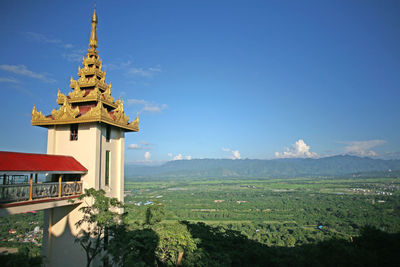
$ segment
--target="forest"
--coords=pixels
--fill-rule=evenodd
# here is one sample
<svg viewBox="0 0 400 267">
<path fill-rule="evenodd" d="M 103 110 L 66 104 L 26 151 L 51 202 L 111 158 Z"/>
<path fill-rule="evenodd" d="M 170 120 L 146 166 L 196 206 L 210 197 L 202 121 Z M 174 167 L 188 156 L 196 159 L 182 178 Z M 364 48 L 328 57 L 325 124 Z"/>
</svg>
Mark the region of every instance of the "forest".
<svg viewBox="0 0 400 267">
<path fill-rule="evenodd" d="M 172 181 L 130 182 L 126 184 L 125 189 L 130 193 L 125 199 L 130 221 L 141 220 L 148 204 L 162 204 L 166 210 L 165 221 L 181 220 L 203 222 L 209 225 L 226 229 L 239 231 L 250 239 L 269 246 L 285 246 L 289 247 L 318 242 L 331 238 L 342 238 L 348 240 L 353 236 L 359 235 L 362 228 L 368 226 L 390 233 L 400 232 L 400 179 L 392 178 L 344 179 L 295 178 L 291 179 L 254 179 L 194 180 Z"/>
<path fill-rule="evenodd" d="M 124 224 L 112 231 L 113 237 L 107 247 L 115 262 L 122 266 L 272 266 L 375 266 L 383 264 L 387 266 L 399 266 L 400 260 L 397 256 L 400 245 L 400 178 L 366 178 L 352 177 L 339 179 L 317 178 L 300 178 L 278 179 L 257 178 L 247 179 L 234 178 L 226 179 L 165 179 L 146 181 L 141 179 L 125 182 L 125 205 Z M 24 246 L 28 248 L 21 250 L 31 262 L 24 265 L 32 267 L 37 259 L 37 245 L 8 242 L 16 235 L 9 233 L 9 229 L 15 225 L 21 224 L 17 231 L 27 233 L 33 230 L 33 225 L 42 225 L 42 214 L 24 214 L 0 218 L 2 246 Z M 22 263 L 15 264 L 16 258 L 8 257 L 9 266 L 24 266 Z"/>
</svg>

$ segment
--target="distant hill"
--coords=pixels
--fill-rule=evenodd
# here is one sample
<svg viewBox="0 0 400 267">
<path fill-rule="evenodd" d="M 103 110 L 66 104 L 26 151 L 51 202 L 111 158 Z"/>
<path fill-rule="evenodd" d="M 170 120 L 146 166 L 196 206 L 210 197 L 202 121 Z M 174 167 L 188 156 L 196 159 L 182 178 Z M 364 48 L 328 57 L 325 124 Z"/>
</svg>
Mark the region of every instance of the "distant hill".
<svg viewBox="0 0 400 267">
<path fill-rule="evenodd" d="M 132 178 L 226 178 L 233 177 L 256 178 L 278 178 L 316 176 L 330 177 L 335 176 L 353 175 L 359 177 L 375 175 L 383 177 L 389 177 L 393 175 L 398 175 L 400 170 L 400 160 L 385 160 L 345 155 L 336 156 L 314 159 L 307 158 L 262 160 L 246 159 L 241 160 L 219 159 L 204 159 L 182 160 L 170 161 L 160 166 L 149 166 L 125 165 L 125 176 L 127 179 Z"/>
</svg>

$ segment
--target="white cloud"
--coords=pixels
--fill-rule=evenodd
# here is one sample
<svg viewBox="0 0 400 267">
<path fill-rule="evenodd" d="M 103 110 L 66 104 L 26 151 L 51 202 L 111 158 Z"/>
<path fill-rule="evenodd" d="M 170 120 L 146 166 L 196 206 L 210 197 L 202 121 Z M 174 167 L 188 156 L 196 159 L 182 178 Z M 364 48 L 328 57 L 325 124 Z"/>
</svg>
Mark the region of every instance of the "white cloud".
<svg viewBox="0 0 400 267">
<path fill-rule="evenodd" d="M 142 105 L 143 106 L 141 112 L 157 113 L 168 108 L 169 107 L 165 104 L 159 104 L 152 102 L 147 101 L 142 99 L 129 99 L 127 100 L 128 104 Z"/>
<path fill-rule="evenodd" d="M 373 148 L 384 144 L 387 142 L 384 140 L 370 140 L 366 141 L 359 141 L 339 142 L 347 145 L 344 148 L 344 152 L 347 154 L 355 155 L 364 157 L 367 156 L 377 156 L 377 154 L 374 150 L 370 150 Z"/>
<path fill-rule="evenodd" d="M 141 141 L 140 144 L 132 144 L 128 145 L 128 149 L 141 150 L 141 149 L 150 150 L 152 149 L 151 144 L 147 142 L 143 141 Z"/>
<path fill-rule="evenodd" d="M 48 74 L 36 73 L 30 70 L 24 65 L 12 65 L 2 64 L 4 65 L 0 65 L 0 69 L 4 71 L 6 71 L 20 75 L 36 79 L 40 80 L 46 83 L 53 83 L 57 81 L 53 79 L 46 76 Z"/>
<path fill-rule="evenodd" d="M 144 105 L 148 103 L 148 101 L 137 99 L 129 99 L 127 100 L 128 104 Z"/>
<path fill-rule="evenodd" d="M 275 152 L 275 156 L 278 158 L 315 158 L 320 156 L 318 154 L 314 152 L 310 152 L 310 146 L 309 146 L 301 139 L 299 139 L 296 143 L 292 145 L 292 148 L 285 148 L 285 151 L 281 153 L 277 152 Z"/>
<path fill-rule="evenodd" d="M 137 76 L 148 78 L 150 78 L 159 73 L 162 72 L 161 68 L 157 67 L 142 68 L 134 67 L 132 68 L 130 68 L 127 72 L 128 75 Z"/>
<path fill-rule="evenodd" d="M 29 40 L 40 43 L 44 44 L 48 43 L 51 44 L 55 44 L 63 48 L 70 49 L 74 47 L 75 46 L 69 43 L 65 43 L 61 40 L 59 39 L 55 39 L 51 38 L 39 33 L 30 32 L 26 32 L 24 33 L 23 33 Z"/>
<path fill-rule="evenodd" d="M 176 155 L 173 159 L 174 160 L 182 160 L 183 158 L 182 154 L 180 154 Z"/>
<path fill-rule="evenodd" d="M 64 44 L 63 47 L 69 49 L 73 48 L 74 46 L 71 44 Z"/>
<path fill-rule="evenodd" d="M 240 152 L 238 150 L 234 150 L 232 151 L 233 159 L 240 159 L 241 157 Z"/>
<path fill-rule="evenodd" d="M 57 39 L 53 39 L 48 37 L 44 35 L 39 33 L 29 32 L 24 32 L 25 36 L 29 39 L 36 42 L 43 43 L 61 44 L 62 42 L 61 40 Z"/>
<path fill-rule="evenodd" d="M 160 104 L 162 105 L 156 104 L 147 104 L 143 107 L 142 111 L 146 111 L 152 113 L 156 113 L 161 112 L 161 111 L 166 109 L 167 107 L 167 105 L 165 104 Z"/>
<path fill-rule="evenodd" d="M 20 81 L 14 78 L 10 78 L 0 77 L 0 82 L 11 83 L 17 84 L 21 83 Z"/>
<path fill-rule="evenodd" d="M 81 62 L 83 57 L 85 54 L 85 50 L 83 49 L 72 49 L 74 50 L 67 51 L 64 53 L 62 55 L 63 58 L 70 62 Z"/>
<path fill-rule="evenodd" d="M 172 153 L 168 153 L 168 157 L 172 158 L 172 160 L 183 160 L 185 158 L 187 160 L 191 160 L 192 158 L 192 156 L 190 155 L 185 156 L 180 153 L 175 156 L 174 157 Z"/>
<path fill-rule="evenodd" d="M 144 154 L 144 155 L 146 161 L 150 160 L 151 156 L 151 153 L 148 151 L 147 150 Z"/>
<path fill-rule="evenodd" d="M 131 66 L 132 62 L 131 60 L 121 61 L 123 60 L 117 60 L 116 63 L 105 63 L 102 65 L 104 69 L 108 71 L 117 70 L 125 69 L 130 66 Z"/>
<path fill-rule="evenodd" d="M 111 63 L 103 64 L 104 69 L 107 70 L 121 70 L 123 71 L 125 75 L 132 77 L 151 78 L 158 74 L 162 72 L 162 70 L 160 66 L 152 67 L 147 67 L 147 68 L 135 66 L 133 65 L 131 60 L 124 60 L 118 59 Z"/>
<path fill-rule="evenodd" d="M 128 144 L 128 149 L 141 150 L 142 148 L 137 144 L 130 144 L 129 146 Z"/>
<path fill-rule="evenodd" d="M 229 148 L 226 148 L 222 147 L 222 151 L 227 152 L 231 152 L 232 155 L 231 156 L 232 159 L 241 159 L 241 156 L 239 151 L 237 150 L 233 150 Z"/>
<path fill-rule="evenodd" d="M 71 62 L 81 62 L 82 58 L 85 54 L 85 50 L 83 49 L 74 49 L 74 45 L 69 43 L 65 43 L 61 40 L 59 39 L 55 39 L 51 38 L 39 33 L 29 32 L 24 32 L 25 36 L 30 40 L 38 43 L 45 44 L 53 44 L 57 46 L 66 50 L 66 51 L 61 54 L 64 59 Z"/>
</svg>

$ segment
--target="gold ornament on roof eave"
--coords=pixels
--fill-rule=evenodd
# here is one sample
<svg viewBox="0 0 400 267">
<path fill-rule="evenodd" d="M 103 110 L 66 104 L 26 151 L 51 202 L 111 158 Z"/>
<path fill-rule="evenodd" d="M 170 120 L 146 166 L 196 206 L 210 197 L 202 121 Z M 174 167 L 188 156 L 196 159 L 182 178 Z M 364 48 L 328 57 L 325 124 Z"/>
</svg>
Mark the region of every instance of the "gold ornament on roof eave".
<svg viewBox="0 0 400 267">
<path fill-rule="evenodd" d="M 94 89 L 90 90 L 89 94 L 85 96 L 85 90 L 81 89 L 79 85 L 79 82 L 75 80 L 71 76 L 70 84 L 71 88 L 74 88 L 74 91 L 69 93 L 68 101 L 71 103 L 85 102 L 92 101 L 101 101 L 106 104 L 114 108 L 115 108 L 119 105 L 115 102 L 114 104 L 114 97 L 111 96 L 111 81 L 109 85 L 108 85 L 103 93 L 96 86 Z M 59 91 L 57 95 L 57 103 L 61 105 L 63 103 L 66 96 Z"/>
<path fill-rule="evenodd" d="M 90 91 L 90 92 L 87 96 L 88 98 L 92 98 L 99 99 L 99 98 L 101 95 L 101 93 L 99 89 L 97 88 L 99 87 L 95 87 L 94 89 Z"/>
<path fill-rule="evenodd" d="M 108 112 L 106 108 L 104 108 L 104 107 L 100 101 L 99 101 L 96 106 L 91 108 L 88 112 L 81 116 L 81 119 L 95 119 L 102 120 L 100 119 L 112 120 L 112 118 Z"/>
<path fill-rule="evenodd" d="M 88 67 L 90 65 L 95 65 L 95 66 L 100 68 L 101 69 L 100 67 L 102 66 L 102 61 L 101 61 L 99 56 L 96 60 L 96 58 L 92 58 L 88 55 L 87 57 L 83 57 L 82 61 L 83 63 L 81 64 L 85 67 Z"/>
<path fill-rule="evenodd" d="M 103 94 L 101 95 L 103 96 L 105 101 L 111 102 L 115 104 L 117 106 L 119 105 L 116 103 L 114 103 L 114 97 L 111 96 L 111 81 L 110 83 L 107 87 Z"/>
<path fill-rule="evenodd" d="M 139 116 L 137 115 L 135 120 L 129 123 L 129 117 L 124 113 L 122 103 L 114 110 L 114 119 L 103 105 L 100 100 L 95 107 L 93 107 L 87 112 L 81 116 L 79 116 L 79 107 L 73 108 L 70 103 L 66 100 L 59 110 L 53 110 L 50 117 L 45 117 L 42 113 L 37 111 L 35 106 L 33 107 L 32 114 L 32 125 L 45 126 L 64 124 L 80 123 L 95 122 L 103 122 L 130 131 L 139 132 Z"/>
<path fill-rule="evenodd" d="M 71 99 L 76 98 L 80 98 L 84 96 L 85 95 L 85 91 L 80 89 L 80 87 L 78 83 L 75 83 L 74 91 L 69 93 L 70 94 L 68 94 Z"/>
<path fill-rule="evenodd" d="M 65 98 L 63 105 L 61 106 L 59 110 L 57 110 L 53 109 L 51 113 L 52 118 L 55 120 L 70 120 L 75 118 L 79 113 L 79 109 L 78 107 L 74 108 L 72 108 L 72 105 L 68 103 L 67 99 Z"/>
<path fill-rule="evenodd" d="M 66 95 L 62 94 L 60 91 L 60 89 L 58 89 L 57 98 L 56 102 L 58 103 L 56 104 L 63 104 L 66 99 L 67 99 Z"/>
<path fill-rule="evenodd" d="M 80 68 L 80 66 L 79 65 L 78 72 L 78 76 L 81 77 L 85 75 L 94 75 L 101 78 L 105 77 L 106 73 L 106 72 L 101 70 L 101 69 L 96 67 L 92 67 L 84 66 L 84 68 Z"/>
<path fill-rule="evenodd" d="M 105 77 L 104 77 L 99 80 L 95 79 L 96 78 L 89 79 L 85 77 L 80 77 L 77 82 L 81 88 L 84 88 L 96 86 L 105 91 L 107 87 L 107 85 L 105 82 Z"/>
<path fill-rule="evenodd" d="M 135 120 L 128 124 L 128 126 L 129 126 L 137 132 L 139 131 L 139 116 L 138 113 L 135 119 Z"/>
<path fill-rule="evenodd" d="M 120 100 L 118 107 L 114 110 L 114 114 L 113 114 L 115 118 L 115 121 L 117 121 L 123 124 L 128 124 L 129 122 L 129 117 L 126 115 L 125 115 L 123 107 L 123 104 Z"/>
<path fill-rule="evenodd" d="M 41 113 L 43 112 L 38 112 L 35 105 L 34 104 L 32 111 L 32 122 L 35 121 L 51 120 L 51 118 L 47 118 Z"/>
</svg>

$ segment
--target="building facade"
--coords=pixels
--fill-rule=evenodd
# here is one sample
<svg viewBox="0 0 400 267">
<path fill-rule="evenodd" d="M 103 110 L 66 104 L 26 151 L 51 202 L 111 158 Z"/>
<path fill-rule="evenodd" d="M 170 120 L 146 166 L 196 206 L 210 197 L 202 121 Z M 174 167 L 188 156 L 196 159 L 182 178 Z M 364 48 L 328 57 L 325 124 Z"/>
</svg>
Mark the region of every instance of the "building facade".
<svg viewBox="0 0 400 267">
<path fill-rule="evenodd" d="M 71 77 L 70 84 L 72 90 L 67 96 L 58 91 L 56 102 L 60 105 L 59 110 L 53 110 L 50 115 L 46 116 L 33 107 L 32 114 L 32 125 L 48 128 L 47 154 L 72 156 L 88 169 L 87 173 L 80 178 L 84 189 L 94 188 L 104 190 L 108 196 L 123 201 L 124 183 L 124 148 L 126 132 L 138 132 L 139 118 L 131 121 L 124 111 L 122 99 L 115 100 L 111 95 L 111 83 L 107 84 L 105 80 L 106 73 L 102 69 L 102 64 L 97 49 L 97 27 L 98 19 L 95 9 L 92 18 L 92 22 L 88 53 L 83 59 L 82 66 L 77 67 L 79 79 L 75 80 Z M 48 266 L 81 266 L 86 264 L 86 256 L 82 248 L 74 241 L 80 230 L 76 228 L 75 224 L 82 216 L 78 209 L 85 203 L 61 207 L 57 207 L 45 210 L 45 233 L 43 239 L 43 255 Z M 46 180 L 51 181 L 57 178 L 49 175 Z M 66 177 L 71 180 L 75 177 Z"/>
</svg>

